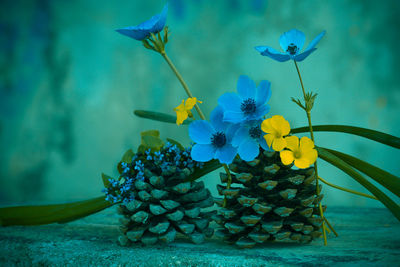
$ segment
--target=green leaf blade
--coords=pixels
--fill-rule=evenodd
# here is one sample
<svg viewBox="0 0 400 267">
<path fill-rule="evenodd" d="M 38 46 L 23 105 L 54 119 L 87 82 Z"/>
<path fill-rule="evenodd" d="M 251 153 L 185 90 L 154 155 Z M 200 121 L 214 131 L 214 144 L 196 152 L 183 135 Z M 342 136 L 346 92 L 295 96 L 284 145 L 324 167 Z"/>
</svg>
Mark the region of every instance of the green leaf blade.
<svg viewBox="0 0 400 267">
<path fill-rule="evenodd" d="M 176 120 L 177 118 L 176 116 L 164 113 L 151 111 L 143 110 L 134 110 L 134 114 L 139 117 L 152 120 L 163 122 L 176 124 Z M 186 125 L 190 124 L 193 120 L 191 119 L 187 119 L 182 123 L 185 125 Z"/>
<path fill-rule="evenodd" d="M 366 179 L 359 173 L 355 170 L 348 164 L 333 154 L 326 150 L 322 148 L 317 148 L 318 153 L 318 157 L 326 161 L 336 167 L 340 169 L 350 176 L 363 186 L 375 196 L 381 202 L 387 207 L 396 218 L 400 221 L 400 206 L 397 204 L 384 193 Z"/>
<path fill-rule="evenodd" d="M 362 172 L 370 177 L 396 195 L 400 197 L 400 178 L 375 166 L 347 154 L 337 151 L 325 148 L 323 149 L 331 153 L 344 161 L 350 165 L 354 168 Z"/>
<path fill-rule="evenodd" d="M 400 138 L 392 135 L 377 131 L 365 128 L 351 126 L 341 125 L 313 125 L 313 131 L 318 132 L 318 131 L 329 132 L 339 132 L 356 135 L 390 146 L 396 148 L 400 149 Z M 309 132 L 309 127 L 301 127 L 297 128 L 291 129 L 291 133 L 302 133 Z"/>
</svg>

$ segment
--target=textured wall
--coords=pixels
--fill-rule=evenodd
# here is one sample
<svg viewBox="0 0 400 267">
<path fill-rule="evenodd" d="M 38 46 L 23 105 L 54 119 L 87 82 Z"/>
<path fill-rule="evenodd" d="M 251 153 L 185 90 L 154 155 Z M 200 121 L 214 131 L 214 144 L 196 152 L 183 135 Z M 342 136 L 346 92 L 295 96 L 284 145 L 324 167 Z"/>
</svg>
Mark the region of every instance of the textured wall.
<svg viewBox="0 0 400 267">
<path fill-rule="evenodd" d="M 115 166 L 124 151 L 139 144 L 139 131 L 155 128 L 160 129 L 164 137 L 173 137 L 189 144 L 186 126 L 167 125 L 135 118 L 131 112 L 135 109 L 149 109 L 172 113 L 172 109 L 185 95 L 180 85 L 160 56 L 143 48 L 140 43 L 116 33 L 113 29 L 138 23 L 161 11 L 164 1 L 158 0 L 138 1 L 58 0 L 14 1 L 9 0 L 0 2 L 0 202 L 73 200 L 99 195 L 102 185 L 100 177 L 101 172 L 116 174 Z M 281 114 L 287 118 L 293 127 L 306 125 L 305 115 L 289 100 L 291 96 L 300 97 L 301 93 L 294 66 L 290 62 L 278 63 L 260 55 L 252 48 L 257 45 L 270 45 L 278 48 L 279 34 L 292 28 L 297 28 L 305 32 L 308 41 L 324 29 L 328 32 L 318 46 L 318 50 L 300 65 L 306 87 L 319 93 L 312 117 L 315 124 L 349 124 L 376 129 L 400 136 L 400 109 L 399 72 L 400 56 L 398 31 L 400 6 L 397 1 L 328 1 L 196 0 L 171 0 L 167 24 L 171 27 L 172 35 L 167 51 L 197 97 L 204 101 L 203 108 L 207 115 L 216 104 L 218 96 L 227 91 L 235 91 L 238 76 L 245 73 L 258 82 L 265 78 L 272 82 L 271 115 Z M 372 142 L 343 134 L 317 133 L 317 143 L 324 146 L 339 149 L 378 165 L 395 174 L 400 174 L 399 151 Z M 379 203 L 325 188 L 329 205 L 380 205 Z M 321 176 L 330 181 L 359 190 L 364 190 L 344 174 L 321 162 Z M 213 190 L 218 176 L 210 175 L 205 180 Z"/>
</svg>

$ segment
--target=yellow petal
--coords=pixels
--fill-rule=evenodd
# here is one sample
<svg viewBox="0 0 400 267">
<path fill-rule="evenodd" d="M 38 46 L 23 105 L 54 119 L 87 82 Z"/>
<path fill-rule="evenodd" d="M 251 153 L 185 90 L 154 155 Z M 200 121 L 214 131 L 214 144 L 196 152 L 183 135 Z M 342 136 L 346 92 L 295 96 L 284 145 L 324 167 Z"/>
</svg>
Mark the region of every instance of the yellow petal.
<svg viewBox="0 0 400 267">
<path fill-rule="evenodd" d="M 268 146 L 271 148 L 271 145 L 274 139 L 274 135 L 272 134 L 266 134 L 268 135 L 264 135 L 264 137 L 266 141 Z"/>
<path fill-rule="evenodd" d="M 296 167 L 304 169 L 304 168 L 308 168 L 310 165 L 309 161 L 306 158 L 302 157 L 298 159 L 293 160 Z"/>
<path fill-rule="evenodd" d="M 280 115 L 276 115 L 272 117 L 271 126 L 283 136 L 288 135 L 290 131 L 290 125 L 288 121 L 284 119 L 284 117 Z"/>
<path fill-rule="evenodd" d="M 283 138 L 275 138 L 273 141 L 272 148 L 276 151 L 280 151 L 284 149 L 287 145 L 287 143 L 285 139 Z"/>
<path fill-rule="evenodd" d="M 193 108 L 197 101 L 197 98 L 195 97 L 191 98 L 189 98 L 186 100 L 185 107 L 186 110 L 191 110 Z"/>
<path fill-rule="evenodd" d="M 313 149 L 314 147 L 314 142 L 309 138 L 305 136 L 300 139 L 300 150 L 305 152 Z"/>
<path fill-rule="evenodd" d="M 281 160 L 283 164 L 288 165 L 292 163 L 294 159 L 293 152 L 292 152 L 288 150 L 284 150 L 280 152 L 280 154 Z"/>
<path fill-rule="evenodd" d="M 178 105 L 175 109 L 174 107 L 174 111 L 179 112 L 183 112 L 185 110 L 184 101 L 183 99 L 180 105 Z"/>
<path fill-rule="evenodd" d="M 286 137 L 285 138 L 285 139 L 287 143 L 286 147 L 290 149 L 292 152 L 293 150 L 293 152 L 298 150 L 299 148 L 299 138 L 296 136 L 288 136 Z"/>
<path fill-rule="evenodd" d="M 301 153 L 302 157 L 303 158 L 308 160 L 310 165 L 314 164 L 314 163 L 316 160 L 318 156 L 318 154 L 316 150 L 315 149 L 311 149 L 311 150 L 304 152 Z"/>
<path fill-rule="evenodd" d="M 274 133 L 277 131 L 272 127 L 271 122 L 271 118 L 264 120 L 261 125 L 261 128 L 263 132 L 268 133 Z"/>
<path fill-rule="evenodd" d="M 188 115 L 188 113 L 184 111 L 182 112 L 178 112 L 177 110 L 176 114 L 177 112 L 177 118 L 176 123 L 177 125 L 181 125 L 183 122 L 183 121 L 187 119 Z"/>
</svg>

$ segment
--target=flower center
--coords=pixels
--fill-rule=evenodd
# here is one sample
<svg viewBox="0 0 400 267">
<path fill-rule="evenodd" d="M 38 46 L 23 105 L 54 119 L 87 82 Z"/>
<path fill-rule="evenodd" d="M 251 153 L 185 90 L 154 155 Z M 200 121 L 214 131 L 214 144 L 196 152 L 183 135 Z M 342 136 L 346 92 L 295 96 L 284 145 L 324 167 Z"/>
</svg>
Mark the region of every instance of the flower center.
<svg viewBox="0 0 400 267">
<path fill-rule="evenodd" d="M 295 55 L 297 52 L 298 51 L 298 47 L 292 43 L 288 46 L 287 51 L 290 55 Z"/>
<path fill-rule="evenodd" d="M 225 133 L 221 132 L 216 132 L 211 138 L 211 142 L 215 147 L 219 148 L 223 147 L 226 143 L 226 137 Z"/>
<path fill-rule="evenodd" d="M 255 138 L 253 139 L 257 139 L 260 138 L 261 134 L 262 134 L 260 126 L 255 126 L 249 129 L 249 133 L 250 137 Z"/>
<path fill-rule="evenodd" d="M 241 103 L 241 109 L 244 114 L 247 115 L 254 113 L 256 110 L 256 103 L 254 99 L 250 98 L 249 98 L 245 100 Z"/>
<path fill-rule="evenodd" d="M 301 152 L 300 151 L 297 151 L 293 152 L 293 154 L 294 158 L 298 159 L 301 158 Z"/>
</svg>

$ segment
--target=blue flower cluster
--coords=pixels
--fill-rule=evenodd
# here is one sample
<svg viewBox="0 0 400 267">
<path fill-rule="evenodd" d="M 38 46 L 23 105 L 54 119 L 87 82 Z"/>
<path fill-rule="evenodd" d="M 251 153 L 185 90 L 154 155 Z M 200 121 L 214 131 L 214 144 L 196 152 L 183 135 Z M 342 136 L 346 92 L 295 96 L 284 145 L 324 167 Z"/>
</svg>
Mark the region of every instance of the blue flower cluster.
<svg viewBox="0 0 400 267">
<path fill-rule="evenodd" d="M 218 159 L 221 163 L 230 164 L 238 153 L 244 161 L 250 161 L 257 157 L 260 151 L 260 146 L 265 150 L 269 150 L 260 128 L 263 117 L 269 112 L 270 107 L 267 103 L 271 96 L 270 82 L 263 79 L 258 86 L 247 76 L 243 75 L 239 77 L 237 85 L 237 93 L 224 93 L 218 100 L 218 105 L 212 112 L 210 116 L 210 122 L 203 120 L 198 120 L 191 123 L 189 127 L 189 134 L 192 140 L 196 143 L 192 149 L 191 155 L 194 160 L 204 162 L 214 159 Z"/>
<path fill-rule="evenodd" d="M 143 153 L 138 153 L 133 156 L 131 163 L 123 162 L 120 163 L 120 178 L 117 180 L 113 179 L 109 179 L 109 186 L 101 191 L 106 194 L 106 200 L 113 203 L 122 202 L 126 203 L 135 199 L 135 183 L 137 180 L 148 181 L 151 176 L 155 175 L 160 176 L 164 176 L 164 179 L 168 179 L 169 176 L 181 173 L 184 169 L 188 169 L 190 173 L 194 171 L 195 168 L 203 168 L 204 164 L 203 162 L 194 161 L 191 157 L 191 147 L 182 149 L 175 144 L 168 142 L 162 147 L 160 151 L 152 152 L 151 150 L 147 150 Z"/>
</svg>

